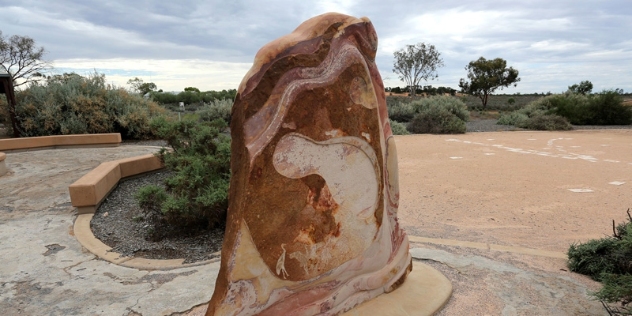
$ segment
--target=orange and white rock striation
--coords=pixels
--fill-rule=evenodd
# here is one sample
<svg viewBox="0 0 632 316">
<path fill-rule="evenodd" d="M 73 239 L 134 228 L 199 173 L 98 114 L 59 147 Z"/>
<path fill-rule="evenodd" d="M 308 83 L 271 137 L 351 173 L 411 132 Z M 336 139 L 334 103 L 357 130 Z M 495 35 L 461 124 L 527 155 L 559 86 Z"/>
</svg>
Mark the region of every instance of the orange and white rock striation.
<svg viewBox="0 0 632 316">
<path fill-rule="evenodd" d="M 378 295 L 394 290 L 404 281 L 412 266 L 407 237 L 398 224 L 397 211 L 399 197 L 396 148 L 388 120 L 383 84 L 374 61 L 378 38 L 370 21 L 330 12 L 306 21 L 293 32 L 266 45 L 256 55 L 254 65 L 240 85 L 233 109 L 231 125 L 232 143 L 230 201 L 220 270 L 207 315 L 336 315 Z"/>
</svg>

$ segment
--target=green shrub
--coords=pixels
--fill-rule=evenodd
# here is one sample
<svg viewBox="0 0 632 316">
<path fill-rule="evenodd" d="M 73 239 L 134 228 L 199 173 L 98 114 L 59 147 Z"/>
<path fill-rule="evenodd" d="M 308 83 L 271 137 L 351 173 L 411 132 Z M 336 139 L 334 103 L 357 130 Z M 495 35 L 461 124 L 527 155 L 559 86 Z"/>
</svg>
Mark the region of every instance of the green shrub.
<svg viewBox="0 0 632 316">
<path fill-rule="evenodd" d="M 626 106 L 623 103 L 623 98 L 618 91 L 610 90 L 606 90 L 599 94 L 593 96 L 590 100 L 589 107 L 591 114 L 591 118 L 588 122 L 588 124 L 595 125 L 627 125 L 632 124 L 632 107 Z"/>
<path fill-rule="evenodd" d="M 152 217 L 160 219 L 162 215 L 161 205 L 165 202 L 168 196 L 163 187 L 156 185 L 148 185 L 138 190 L 135 196 L 140 206 L 148 217 Z"/>
<path fill-rule="evenodd" d="M 589 97 L 581 94 L 571 94 L 553 95 L 547 98 L 551 100 L 548 108 L 549 112 L 565 117 L 573 124 L 578 125 L 583 125 L 590 124 L 591 119 L 594 114 L 591 110 Z"/>
<path fill-rule="evenodd" d="M 466 122 L 469 118 L 469 114 L 464 103 L 460 99 L 449 96 L 435 96 L 428 98 L 424 98 L 413 101 L 410 105 L 416 113 L 407 126 L 407 130 L 412 133 L 454 134 L 455 133 L 465 133 L 466 129 Z"/>
<path fill-rule="evenodd" d="M 617 90 L 606 90 L 599 94 L 593 95 L 587 95 L 568 92 L 564 94 L 552 95 L 537 100 L 530 103 L 524 108 L 517 111 L 530 117 L 547 114 L 552 114 L 564 117 L 572 124 L 577 125 L 627 125 L 632 124 L 632 108 L 623 104 L 623 98 Z"/>
<path fill-rule="evenodd" d="M 603 285 L 601 290 L 593 294 L 596 298 L 600 300 L 610 315 L 632 315 L 632 306 L 629 304 L 632 303 L 632 274 L 625 274 L 621 275 L 617 274 L 610 274 L 606 273 L 601 275 L 601 281 Z"/>
<path fill-rule="evenodd" d="M 168 169 L 175 173 L 165 180 L 165 188 L 155 187 L 144 187 L 138 197 L 140 206 L 144 208 L 147 214 L 153 214 L 158 217 L 161 227 L 174 227 L 179 228 L 202 227 L 211 228 L 224 223 L 228 201 L 228 189 L 230 178 L 230 137 L 219 133 L 226 128 L 226 123 L 220 119 L 212 121 L 200 121 L 187 116 L 180 121 L 170 121 L 163 117 L 158 117 L 151 122 L 151 126 L 159 137 L 167 141 L 172 150 L 161 149 L 158 155 L 165 164 Z M 162 238 L 159 234 L 153 238 Z M 156 233 L 162 229 L 154 229 Z"/>
<path fill-rule="evenodd" d="M 54 76 L 48 79 L 45 83 L 32 85 L 16 94 L 17 103 L 16 112 L 22 128 L 21 132 L 23 136 L 38 136 L 95 133 L 108 133 L 119 132 L 124 139 L 144 139 L 152 136 L 149 124 L 151 118 L 165 112 L 160 106 L 135 94 L 130 94 L 126 90 L 107 84 L 104 75 L 96 73 L 85 77 L 74 74 L 67 74 Z"/>
<path fill-rule="evenodd" d="M 565 118 L 557 115 L 537 115 L 530 117 L 522 123 L 524 125 L 516 125 L 519 127 L 534 130 L 546 130 L 550 131 L 555 130 L 571 130 L 572 126 Z"/>
<path fill-rule="evenodd" d="M 416 109 L 409 103 L 398 102 L 393 105 L 388 107 L 388 111 L 389 117 L 392 120 L 400 122 L 409 122 L 413 118 L 416 113 Z"/>
<path fill-rule="evenodd" d="M 498 125 L 512 125 L 518 127 L 525 126 L 525 122 L 529 119 L 528 115 L 522 112 L 518 111 L 513 111 L 515 112 L 511 112 L 501 115 L 499 118 L 497 122 Z"/>
<path fill-rule="evenodd" d="M 414 108 L 417 113 L 420 113 L 427 109 L 434 108 L 442 109 L 446 110 L 461 120 L 465 122 L 469 121 L 469 112 L 465 104 L 459 99 L 455 97 L 449 96 L 431 96 L 433 97 L 425 98 L 413 101 L 410 105 Z"/>
<path fill-rule="evenodd" d="M 233 103 L 232 99 L 224 99 L 222 100 L 215 100 L 205 105 L 200 109 L 196 112 L 200 117 L 204 121 L 212 121 L 216 119 L 220 119 L 224 120 L 229 125 L 231 120 L 232 107 Z"/>
<path fill-rule="evenodd" d="M 391 128 L 393 135 L 408 135 L 411 133 L 406 129 L 406 125 L 402 123 L 395 121 L 391 120 L 390 123 Z"/>
<path fill-rule="evenodd" d="M 571 271 L 587 275 L 594 279 L 603 283 L 602 289 L 592 295 L 601 300 L 609 311 L 618 311 L 626 315 L 632 315 L 632 309 L 628 304 L 632 302 L 632 217 L 628 208 L 628 223 L 618 224 L 615 229 L 613 220 L 613 236 L 596 240 L 591 240 L 585 243 L 571 245 L 568 251 L 568 266 Z M 614 307 L 605 303 L 618 303 L 621 307 Z"/>
<path fill-rule="evenodd" d="M 433 106 L 424 110 L 416 115 L 407 126 L 407 130 L 412 133 L 420 134 L 420 133 L 443 134 L 447 134 L 466 133 L 466 126 L 465 122 L 447 110 Z"/>
</svg>

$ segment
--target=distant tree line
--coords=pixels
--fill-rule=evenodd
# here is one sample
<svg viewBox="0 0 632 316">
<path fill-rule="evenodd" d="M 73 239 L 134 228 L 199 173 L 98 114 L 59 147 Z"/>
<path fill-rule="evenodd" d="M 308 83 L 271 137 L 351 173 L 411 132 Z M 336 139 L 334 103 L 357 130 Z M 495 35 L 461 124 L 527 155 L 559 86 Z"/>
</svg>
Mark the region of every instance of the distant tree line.
<svg viewBox="0 0 632 316">
<path fill-rule="evenodd" d="M 162 89 L 158 90 L 157 86 L 152 82 L 145 82 L 141 79 L 137 77 L 128 80 L 127 84 L 130 86 L 130 90 L 143 96 L 148 96 L 158 103 L 165 105 L 171 104 L 172 105 L 182 102 L 186 105 L 208 103 L 215 101 L 219 101 L 228 99 L 233 101 L 236 96 L 237 90 L 233 89 L 217 91 L 212 90 L 203 92 L 199 89 L 195 87 L 185 87 L 183 91 L 178 93 L 168 92 L 164 92 Z"/>
<path fill-rule="evenodd" d="M 433 87 L 431 84 L 426 86 L 418 86 L 415 90 L 415 95 L 424 93 L 427 95 L 443 95 L 447 94 L 454 95 L 456 94 L 457 90 L 447 87 L 440 86 L 438 87 Z M 399 93 L 407 93 L 411 94 L 411 90 L 410 86 L 405 87 L 401 88 L 398 86 L 396 87 L 386 87 L 385 90 L 386 92 Z"/>
<path fill-rule="evenodd" d="M 223 90 L 219 91 L 207 91 L 201 92 L 198 88 L 188 87 L 183 91 L 178 93 L 155 91 L 150 92 L 149 95 L 154 101 L 160 104 L 174 104 L 182 102 L 186 105 L 204 103 L 209 103 L 215 101 L 228 99 L 233 101 L 237 93 L 236 89 Z"/>
</svg>

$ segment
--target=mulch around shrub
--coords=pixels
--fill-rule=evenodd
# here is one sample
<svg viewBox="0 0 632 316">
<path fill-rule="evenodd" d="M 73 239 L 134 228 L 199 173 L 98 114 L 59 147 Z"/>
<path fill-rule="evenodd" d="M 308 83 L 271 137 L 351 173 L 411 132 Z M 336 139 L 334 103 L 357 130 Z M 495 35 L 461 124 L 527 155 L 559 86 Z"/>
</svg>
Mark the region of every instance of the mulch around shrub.
<svg viewBox="0 0 632 316">
<path fill-rule="evenodd" d="M 142 187 L 149 184 L 161 185 L 164 179 L 169 175 L 168 171 L 162 170 L 121 181 L 100 206 L 96 212 L 91 222 L 91 227 L 95 237 L 112 248 L 114 252 L 127 256 L 139 257 L 151 259 L 174 259 L 185 258 L 185 263 L 189 263 L 211 259 L 217 257 L 215 253 L 222 249 L 224 226 L 210 230 L 199 230 L 183 231 L 176 235 L 171 234 L 159 241 L 151 241 L 148 236 L 154 224 L 150 222 L 144 216 L 134 197 L 135 193 Z"/>
</svg>

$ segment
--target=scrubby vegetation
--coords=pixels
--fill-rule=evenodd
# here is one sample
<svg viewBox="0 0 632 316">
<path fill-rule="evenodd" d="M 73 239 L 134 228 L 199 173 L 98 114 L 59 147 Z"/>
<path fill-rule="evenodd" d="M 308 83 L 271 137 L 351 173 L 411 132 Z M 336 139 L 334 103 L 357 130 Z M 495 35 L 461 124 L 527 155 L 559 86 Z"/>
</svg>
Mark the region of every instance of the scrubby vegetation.
<svg viewBox="0 0 632 316">
<path fill-rule="evenodd" d="M 401 124 L 406 124 L 407 131 L 414 133 L 423 133 L 444 134 L 465 133 L 466 127 L 465 123 L 469 118 L 469 113 L 464 103 L 457 98 L 450 96 L 434 96 L 427 98 L 422 98 L 409 102 L 391 102 L 388 106 L 389 115 L 390 119 Z"/>
<path fill-rule="evenodd" d="M 198 89 L 194 87 L 186 87 L 183 92 L 176 93 L 156 91 L 150 93 L 150 97 L 156 102 L 174 111 L 178 109 L 178 103 L 182 102 L 186 105 L 192 105 L 189 109 L 196 110 L 205 103 L 208 103 L 227 99 L 233 101 L 237 93 L 236 89 L 217 91 L 208 91 L 202 92 Z"/>
<path fill-rule="evenodd" d="M 570 129 L 570 124 L 579 125 L 627 125 L 632 124 L 632 107 L 624 105 L 620 90 L 606 90 L 598 94 L 590 95 L 569 92 L 562 94 L 552 95 L 533 101 L 523 108 L 500 117 L 498 123 L 502 125 L 512 125 L 523 128 L 534 129 L 559 129 L 563 130 Z"/>
<path fill-rule="evenodd" d="M 21 136 L 38 136 L 95 133 L 120 133 L 124 139 L 144 139 L 152 136 L 149 124 L 152 117 L 165 113 L 164 109 L 153 102 L 114 86 L 106 83 L 105 75 L 96 73 L 84 77 L 76 74 L 72 73 L 50 77 L 45 81 L 32 84 L 25 89 L 16 93 L 17 106 L 16 113 Z"/>
<path fill-rule="evenodd" d="M 545 94 L 531 94 L 509 95 L 498 94 L 496 95 L 489 95 L 486 110 L 513 111 L 520 109 L 532 102 L 545 97 Z M 467 106 L 469 110 L 478 109 L 482 109 L 481 101 L 478 97 L 470 95 L 463 95 L 459 97 Z"/>
<path fill-rule="evenodd" d="M 150 238 L 159 239 L 172 232 L 193 229 L 212 228 L 223 223 L 228 203 L 228 189 L 230 178 L 230 138 L 221 132 L 227 127 L 225 120 L 202 121 L 193 116 L 187 116 L 180 121 L 169 121 L 163 116 L 152 121 L 151 126 L 158 137 L 166 140 L 172 150 L 162 149 L 158 154 L 168 169 L 174 172 L 165 182 L 165 188 L 154 185 L 146 186 L 139 191 L 137 198 L 147 217 L 154 219 L 155 226 L 151 231 Z"/>
<path fill-rule="evenodd" d="M 632 315 L 632 269 L 632 216 L 628 208 L 628 221 L 616 226 L 613 220 L 613 236 L 595 240 L 591 240 L 585 243 L 571 245 L 568 251 L 568 266 L 571 271 L 587 275 L 596 280 L 603 283 L 602 289 L 592 295 L 600 300 L 611 315 Z"/>
<path fill-rule="evenodd" d="M 233 103 L 232 99 L 223 99 L 221 100 L 215 100 L 210 102 L 199 108 L 196 112 L 200 117 L 201 120 L 210 122 L 219 118 L 229 124 L 231 120 L 232 107 Z"/>
<path fill-rule="evenodd" d="M 411 133 L 406 129 L 406 125 L 402 123 L 395 121 L 391 120 L 390 123 L 393 135 L 408 135 Z"/>
</svg>

